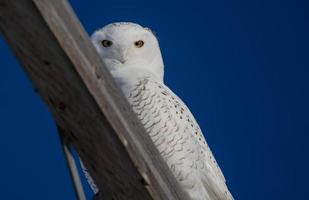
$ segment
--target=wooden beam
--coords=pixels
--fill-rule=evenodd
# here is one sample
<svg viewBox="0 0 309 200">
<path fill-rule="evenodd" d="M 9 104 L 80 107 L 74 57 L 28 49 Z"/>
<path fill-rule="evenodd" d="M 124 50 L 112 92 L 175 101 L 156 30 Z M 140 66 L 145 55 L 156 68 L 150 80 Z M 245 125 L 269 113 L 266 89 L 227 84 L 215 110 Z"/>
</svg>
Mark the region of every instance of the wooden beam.
<svg viewBox="0 0 309 200">
<path fill-rule="evenodd" d="M 48 106 L 55 120 L 64 131 L 63 135 L 67 141 L 73 144 L 104 196 L 102 199 L 133 200 L 163 199 L 178 200 L 188 199 L 181 189 L 144 129 L 133 112 L 92 45 L 88 36 L 66 0 L 0 0 L 0 30 L 22 65 L 40 95 Z"/>
</svg>

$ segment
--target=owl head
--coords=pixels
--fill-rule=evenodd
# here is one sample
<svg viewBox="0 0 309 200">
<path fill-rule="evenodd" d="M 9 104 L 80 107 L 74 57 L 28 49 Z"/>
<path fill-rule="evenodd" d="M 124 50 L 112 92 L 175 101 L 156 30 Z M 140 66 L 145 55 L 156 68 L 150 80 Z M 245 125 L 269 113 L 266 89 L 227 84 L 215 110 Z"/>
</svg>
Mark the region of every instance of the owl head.
<svg viewBox="0 0 309 200">
<path fill-rule="evenodd" d="M 157 38 L 155 36 L 149 29 L 134 23 L 121 22 L 119 23 L 112 23 L 94 32 L 91 38 L 92 41 L 103 61 L 111 72 L 119 72 L 124 71 L 142 76 L 144 74 L 150 75 L 159 80 L 163 80 L 164 71 L 164 67 L 162 58 Z"/>
</svg>

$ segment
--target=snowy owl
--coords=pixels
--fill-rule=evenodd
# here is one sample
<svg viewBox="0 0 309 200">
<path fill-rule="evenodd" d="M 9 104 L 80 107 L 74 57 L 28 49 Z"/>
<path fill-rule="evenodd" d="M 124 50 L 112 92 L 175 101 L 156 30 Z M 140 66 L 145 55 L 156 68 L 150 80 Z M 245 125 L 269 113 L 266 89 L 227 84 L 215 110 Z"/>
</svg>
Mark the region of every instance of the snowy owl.
<svg viewBox="0 0 309 200">
<path fill-rule="evenodd" d="M 90 37 L 96 49 L 118 84 L 149 135 L 165 161 L 181 186 L 188 194 L 192 200 L 229 200 L 233 199 L 225 183 L 225 179 L 212 153 L 207 144 L 199 126 L 190 111 L 180 98 L 175 95 L 164 83 L 163 79 L 164 75 L 164 66 L 157 38 L 149 29 L 133 23 L 125 23 L 124 22 L 110 24 L 97 31 Z"/>
</svg>

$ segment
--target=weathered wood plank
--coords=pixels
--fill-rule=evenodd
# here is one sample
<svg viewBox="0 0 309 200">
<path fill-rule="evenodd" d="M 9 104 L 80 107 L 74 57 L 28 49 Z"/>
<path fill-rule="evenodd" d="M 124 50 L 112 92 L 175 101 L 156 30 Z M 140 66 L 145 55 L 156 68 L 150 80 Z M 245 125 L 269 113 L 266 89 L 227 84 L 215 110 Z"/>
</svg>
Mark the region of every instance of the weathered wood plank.
<svg viewBox="0 0 309 200">
<path fill-rule="evenodd" d="M 41 96 L 48 106 L 55 119 L 64 131 L 64 137 L 73 144 L 100 189 L 104 194 L 104 199 L 115 199 L 119 200 L 138 199 L 144 200 L 151 199 L 187 199 L 151 141 L 118 88 L 110 74 L 99 58 L 87 35 L 68 3 L 64 0 L 0 0 L 0 30 L 13 50 L 31 80 Z"/>
</svg>

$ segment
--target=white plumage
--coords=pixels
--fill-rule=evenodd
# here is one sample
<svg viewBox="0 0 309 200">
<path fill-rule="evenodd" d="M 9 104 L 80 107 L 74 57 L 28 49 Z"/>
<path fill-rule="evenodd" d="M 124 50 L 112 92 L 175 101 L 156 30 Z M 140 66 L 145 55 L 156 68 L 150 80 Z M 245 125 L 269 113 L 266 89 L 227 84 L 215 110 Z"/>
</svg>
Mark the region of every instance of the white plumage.
<svg viewBox="0 0 309 200">
<path fill-rule="evenodd" d="M 92 36 L 92 40 L 97 50 L 119 85 L 159 151 L 183 189 L 188 193 L 192 200 L 229 200 L 233 198 L 227 188 L 224 177 L 213 155 L 206 142 L 201 130 L 187 106 L 163 83 L 164 67 L 160 50 L 157 39 L 150 30 L 139 25 L 131 23 L 113 23 L 95 32 Z"/>
</svg>

